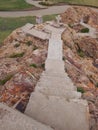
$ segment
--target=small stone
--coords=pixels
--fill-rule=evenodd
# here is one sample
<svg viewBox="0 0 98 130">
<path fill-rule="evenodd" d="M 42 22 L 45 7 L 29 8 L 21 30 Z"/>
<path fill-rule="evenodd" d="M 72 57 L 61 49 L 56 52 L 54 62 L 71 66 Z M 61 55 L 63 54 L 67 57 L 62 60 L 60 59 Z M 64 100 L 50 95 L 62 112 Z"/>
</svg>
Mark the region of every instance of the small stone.
<svg viewBox="0 0 98 130">
<path fill-rule="evenodd" d="M 96 120 L 93 118 L 91 118 L 90 121 L 90 130 L 97 130 L 96 127 Z"/>
<path fill-rule="evenodd" d="M 95 65 L 96 63 L 98 66 L 98 59 L 96 59 L 95 61 Z"/>
<path fill-rule="evenodd" d="M 95 105 L 98 109 L 98 97 L 97 96 L 95 103 Z"/>
<path fill-rule="evenodd" d="M 91 102 L 89 104 L 89 111 L 90 113 L 94 113 L 96 109 L 95 105 Z"/>
<path fill-rule="evenodd" d="M 90 92 L 87 92 L 83 93 L 83 98 L 89 101 L 94 101 L 95 100 L 95 96 Z"/>
</svg>

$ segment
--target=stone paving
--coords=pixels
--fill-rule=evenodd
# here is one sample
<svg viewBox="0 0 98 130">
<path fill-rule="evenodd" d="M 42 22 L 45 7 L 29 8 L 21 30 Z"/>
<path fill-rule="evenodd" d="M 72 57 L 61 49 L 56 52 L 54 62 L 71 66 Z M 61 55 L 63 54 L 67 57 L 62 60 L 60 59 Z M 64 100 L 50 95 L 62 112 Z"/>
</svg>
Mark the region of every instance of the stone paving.
<svg viewBox="0 0 98 130">
<path fill-rule="evenodd" d="M 32 24 L 28 23 L 22 27 L 21 30 L 25 33 L 33 28 L 35 26 Z"/>
<path fill-rule="evenodd" d="M 61 34 L 64 30 L 66 28 L 56 28 L 52 26 L 48 25 L 46 25 L 45 28 L 52 32 L 51 37 L 49 40 L 48 54 L 47 59 L 45 65 L 45 71 L 43 72 L 41 77 L 35 88 L 35 90 L 31 95 L 29 102 L 26 109 L 25 114 L 47 125 L 48 125 L 57 130 L 89 130 L 89 126 L 88 105 L 86 101 L 81 99 L 81 94 L 76 91 L 76 85 L 75 87 L 71 80 L 68 76 L 66 72 L 65 73 L 64 63 L 62 59 L 63 51 L 62 47 Z"/>
<path fill-rule="evenodd" d="M 26 25 L 21 28 L 21 32 L 22 30 L 25 34 L 33 36 L 39 38 L 43 40 L 49 39 L 50 34 L 45 32 L 41 30 L 36 29 L 33 24 L 27 23 Z"/>
</svg>

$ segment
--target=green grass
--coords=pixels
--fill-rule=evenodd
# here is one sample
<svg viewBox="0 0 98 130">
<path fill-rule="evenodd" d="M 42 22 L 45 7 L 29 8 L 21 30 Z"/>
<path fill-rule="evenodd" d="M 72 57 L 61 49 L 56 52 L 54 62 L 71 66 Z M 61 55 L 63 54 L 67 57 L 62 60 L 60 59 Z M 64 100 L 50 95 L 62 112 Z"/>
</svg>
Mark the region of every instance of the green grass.
<svg viewBox="0 0 98 130">
<path fill-rule="evenodd" d="M 63 59 L 64 62 L 66 59 L 64 55 L 62 59 Z"/>
<path fill-rule="evenodd" d="M 31 67 L 37 68 L 37 65 L 33 63 L 34 64 L 30 64 L 30 68 Z"/>
<path fill-rule="evenodd" d="M 14 58 L 23 57 L 25 53 L 23 52 L 19 53 L 12 53 L 14 54 L 10 55 L 10 58 Z"/>
<path fill-rule="evenodd" d="M 25 43 L 27 46 L 31 46 L 32 45 L 32 41 L 28 41 Z"/>
<path fill-rule="evenodd" d="M 33 6 L 25 2 L 25 0 L 0 0 L 0 10 L 5 11 L 19 10 L 24 10 L 31 9 Z"/>
<path fill-rule="evenodd" d="M 41 65 L 41 69 L 42 67 L 44 70 L 45 66 L 45 63 L 42 63 Z"/>
<path fill-rule="evenodd" d="M 7 75 L 4 79 L 0 80 L 0 85 L 3 85 L 14 76 L 12 75 Z"/>
<path fill-rule="evenodd" d="M 0 18 L 0 44 L 4 42 L 3 41 L 11 32 L 17 28 L 22 26 L 26 24 L 27 23 L 35 23 L 35 17 L 21 17 L 17 18 Z"/>
<path fill-rule="evenodd" d="M 44 6 L 51 6 L 55 4 L 54 2 L 42 2 L 44 1 L 38 3 Z"/>
<path fill-rule="evenodd" d="M 35 24 L 35 17 L 26 17 L 12 18 L 4 18 L 0 17 L 0 44 L 4 42 L 3 41 L 11 32 L 17 28 L 18 28 L 25 25 L 27 23 L 31 23 Z M 53 20 L 54 19 L 56 15 L 45 15 L 47 16 L 43 16 L 43 20 L 44 22 L 49 20 Z"/>
<path fill-rule="evenodd" d="M 89 28 L 83 28 L 82 30 L 81 28 L 81 33 L 89 33 Z"/>
<path fill-rule="evenodd" d="M 52 1 L 54 3 L 59 3 L 64 2 L 65 3 L 74 4 L 85 5 L 89 5 L 98 7 L 98 0 L 49 0 L 47 1 Z"/>
<path fill-rule="evenodd" d="M 18 48 L 20 45 L 20 43 L 18 43 L 13 46 L 16 48 Z"/>
<path fill-rule="evenodd" d="M 98 88 L 98 82 L 95 84 L 96 88 Z"/>
<path fill-rule="evenodd" d="M 82 87 L 78 87 L 77 90 L 79 92 L 84 93 L 85 92 L 83 88 Z"/>
<path fill-rule="evenodd" d="M 78 50 L 80 51 L 77 51 L 78 55 L 83 58 L 85 57 L 85 55 L 83 51 L 82 50 Z"/>
<path fill-rule="evenodd" d="M 49 21 L 55 19 L 55 16 L 56 18 L 57 14 L 52 14 L 54 15 L 49 15 L 43 16 L 43 21 L 46 22 L 44 21 Z"/>
</svg>

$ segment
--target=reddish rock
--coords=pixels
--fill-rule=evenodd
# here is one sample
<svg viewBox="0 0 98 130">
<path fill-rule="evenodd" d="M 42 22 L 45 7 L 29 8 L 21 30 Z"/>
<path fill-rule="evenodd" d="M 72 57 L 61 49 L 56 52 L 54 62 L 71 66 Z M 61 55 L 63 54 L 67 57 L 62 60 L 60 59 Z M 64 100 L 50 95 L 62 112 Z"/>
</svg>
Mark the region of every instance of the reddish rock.
<svg viewBox="0 0 98 130">
<path fill-rule="evenodd" d="M 89 92 L 85 92 L 83 95 L 83 98 L 89 101 L 95 101 L 95 97 L 94 94 L 88 91 Z"/>
</svg>

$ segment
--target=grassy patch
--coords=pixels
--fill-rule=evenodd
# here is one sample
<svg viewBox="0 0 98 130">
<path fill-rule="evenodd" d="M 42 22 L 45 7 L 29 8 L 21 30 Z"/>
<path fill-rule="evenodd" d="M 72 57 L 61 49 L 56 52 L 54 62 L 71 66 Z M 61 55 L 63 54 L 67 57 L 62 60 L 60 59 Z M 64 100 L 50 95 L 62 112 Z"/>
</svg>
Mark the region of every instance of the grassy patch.
<svg viewBox="0 0 98 130">
<path fill-rule="evenodd" d="M 78 55 L 83 58 L 84 56 L 85 58 L 85 54 L 81 49 L 77 42 L 73 43 L 76 44 L 77 48 L 78 46 L 77 53 Z"/>
<path fill-rule="evenodd" d="M 2 44 L 4 40 L 12 31 L 11 30 L 3 31 L 0 30 L 0 46 Z"/>
<path fill-rule="evenodd" d="M 85 55 L 83 51 L 82 50 L 78 50 L 77 52 L 79 56 L 83 58 Z"/>
<path fill-rule="evenodd" d="M 4 39 L 14 30 L 17 28 L 18 28 L 25 25 L 26 23 L 30 23 L 35 24 L 35 17 L 26 17 L 12 18 L 4 18 L 0 17 L 0 44 L 2 44 Z M 53 20 L 54 19 L 56 15 L 45 15 L 47 16 L 43 16 L 43 20 L 44 22 L 49 20 Z"/>
<path fill-rule="evenodd" d="M 62 59 L 63 59 L 64 62 L 66 59 L 64 55 Z"/>
<path fill-rule="evenodd" d="M 95 84 L 96 88 L 98 88 L 98 82 Z"/>
<path fill-rule="evenodd" d="M 14 30 L 17 28 L 18 28 L 25 25 L 27 23 L 33 23 L 34 25 L 35 21 L 35 17 L 21 17 L 17 18 L 0 18 L 0 44 L 2 44 L 4 39 Z"/>
<path fill-rule="evenodd" d="M 77 90 L 79 92 L 84 93 L 85 92 L 83 88 L 82 87 L 78 87 Z"/>
<path fill-rule="evenodd" d="M 20 53 L 12 53 L 14 54 L 10 55 L 10 58 L 14 58 L 23 57 L 23 55 L 26 53 L 22 52 Z"/>
<path fill-rule="evenodd" d="M 70 4 L 85 5 L 89 5 L 98 7 L 98 0 L 49 0 L 47 1 L 51 1 L 55 3 L 62 3 L 62 2 Z"/>
<path fill-rule="evenodd" d="M 0 11 L 3 10 L 1 11 L 6 11 L 19 10 L 31 9 L 33 6 L 34 5 L 31 5 L 25 2 L 25 0 L 0 0 Z"/>
<path fill-rule="evenodd" d="M 31 46 L 32 45 L 32 41 L 28 41 L 25 43 L 27 46 Z"/>
<path fill-rule="evenodd" d="M 51 2 L 39 2 L 39 4 L 46 6 L 51 6 L 55 4 L 56 3 L 54 3 L 50 1 Z"/>
<path fill-rule="evenodd" d="M 43 16 L 43 21 L 46 22 L 44 21 L 49 21 L 55 19 L 55 18 L 57 15 L 58 14 L 54 14 L 52 15 L 47 15 Z"/>
<path fill-rule="evenodd" d="M 30 64 L 30 68 L 31 67 L 37 68 L 37 65 L 33 63 L 34 64 Z"/>
<path fill-rule="evenodd" d="M 45 66 L 45 63 L 42 63 L 41 65 L 41 69 L 42 67 L 44 70 Z"/>
<path fill-rule="evenodd" d="M 7 81 L 11 79 L 13 75 L 7 75 L 4 79 L 0 80 L 0 85 L 4 85 Z"/>
<path fill-rule="evenodd" d="M 13 46 L 16 48 L 20 46 L 21 45 L 18 43 Z"/>
<path fill-rule="evenodd" d="M 82 30 L 81 28 L 81 33 L 89 33 L 89 28 L 83 28 Z"/>
</svg>

